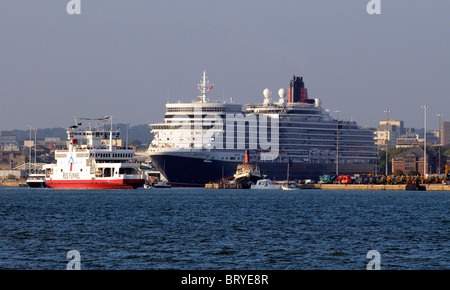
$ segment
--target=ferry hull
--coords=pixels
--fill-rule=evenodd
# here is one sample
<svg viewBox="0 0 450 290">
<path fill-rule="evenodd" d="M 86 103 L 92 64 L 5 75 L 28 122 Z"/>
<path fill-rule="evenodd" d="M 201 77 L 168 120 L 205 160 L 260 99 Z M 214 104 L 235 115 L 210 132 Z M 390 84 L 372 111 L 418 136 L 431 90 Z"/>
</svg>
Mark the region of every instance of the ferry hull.
<svg viewBox="0 0 450 290">
<path fill-rule="evenodd" d="M 203 187 L 206 183 L 219 181 L 223 178 L 230 178 L 235 174 L 237 167 L 240 162 L 222 161 L 217 161 L 205 162 L 202 158 L 185 157 L 163 154 L 151 155 L 152 162 L 162 174 L 163 173 L 172 186 L 187 187 Z M 289 171 L 289 180 L 302 180 L 306 179 L 319 180 L 319 176 L 325 174 L 336 174 L 336 165 L 332 163 L 328 164 L 298 163 L 291 163 Z M 258 165 L 260 169 L 261 176 L 265 176 L 273 180 L 286 180 L 287 176 L 287 163 L 279 162 L 260 162 Z M 375 169 L 375 164 L 339 164 L 339 174 L 349 175 L 374 173 Z"/>
<path fill-rule="evenodd" d="M 108 180 L 47 180 L 46 182 L 47 186 L 51 188 L 64 189 L 135 189 L 144 185 L 145 179 L 110 179 Z"/>
</svg>

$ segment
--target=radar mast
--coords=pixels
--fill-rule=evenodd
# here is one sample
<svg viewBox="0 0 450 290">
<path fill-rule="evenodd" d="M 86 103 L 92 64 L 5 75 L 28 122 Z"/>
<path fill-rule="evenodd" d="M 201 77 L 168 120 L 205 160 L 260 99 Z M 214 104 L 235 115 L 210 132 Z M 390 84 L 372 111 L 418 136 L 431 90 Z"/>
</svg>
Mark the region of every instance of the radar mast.
<svg viewBox="0 0 450 290">
<path fill-rule="evenodd" d="M 213 85 L 209 83 L 209 81 L 206 75 L 206 71 L 204 69 L 203 72 L 203 76 L 200 84 L 198 84 L 198 90 L 199 90 L 201 94 L 199 101 L 201 103 L 207 103 L 206 93 L 208 93 L 213 87 Z"/>
</svg>

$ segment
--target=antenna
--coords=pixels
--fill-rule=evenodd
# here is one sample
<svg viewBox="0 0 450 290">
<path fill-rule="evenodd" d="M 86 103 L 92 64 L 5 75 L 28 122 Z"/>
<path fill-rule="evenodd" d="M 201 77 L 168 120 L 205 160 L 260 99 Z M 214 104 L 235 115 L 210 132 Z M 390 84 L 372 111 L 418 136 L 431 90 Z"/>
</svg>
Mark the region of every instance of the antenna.
<svg viewBox="0 0 450 290">
<path fill-rule="evenodd" d="M 203 70 L 203 74 L 202 79 L 200 83 L 197 88 L 201 93 L 201 96 L 199 96 L 200 100 L 198 101 L 201 103 L 207 103 L 206 93 L 208 93 L 213 87 L 213 85 L 209 83 L 209 81 L 207 78 L 206 74 L 206 70 Z"/>
</svg>

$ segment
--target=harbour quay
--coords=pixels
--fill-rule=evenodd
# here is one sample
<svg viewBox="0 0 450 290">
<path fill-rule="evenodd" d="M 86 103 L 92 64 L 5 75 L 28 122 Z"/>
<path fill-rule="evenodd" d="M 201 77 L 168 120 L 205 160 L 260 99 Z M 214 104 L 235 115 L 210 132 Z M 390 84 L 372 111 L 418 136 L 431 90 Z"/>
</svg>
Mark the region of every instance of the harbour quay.
<svg viewBox="0 0 450 290">
<path fill-rule="evenodd" d="M 407 184 L 303 184 L 299 186 L 303 189 L 312 189 L 335 190 L 391 190 L 398 191 L 407 190 Z M 450 185 L 442 184 L 421 184 L 424 191 L 450 191 Z"/>
</svg>

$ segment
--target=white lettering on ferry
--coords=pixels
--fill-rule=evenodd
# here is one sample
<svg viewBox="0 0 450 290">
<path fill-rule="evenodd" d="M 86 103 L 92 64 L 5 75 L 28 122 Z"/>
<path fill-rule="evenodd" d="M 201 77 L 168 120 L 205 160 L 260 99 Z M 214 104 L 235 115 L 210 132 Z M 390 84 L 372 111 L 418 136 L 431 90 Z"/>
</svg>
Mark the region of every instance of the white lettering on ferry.
<svg viewBox="0 0 450 290">
<path fill-rule="evenodd" d="M 68 173 L 63 173 L 63 179 L 80 179 L 80 174 L 78 173 L 74 173 L 70 172 Z"/>
</svg>

